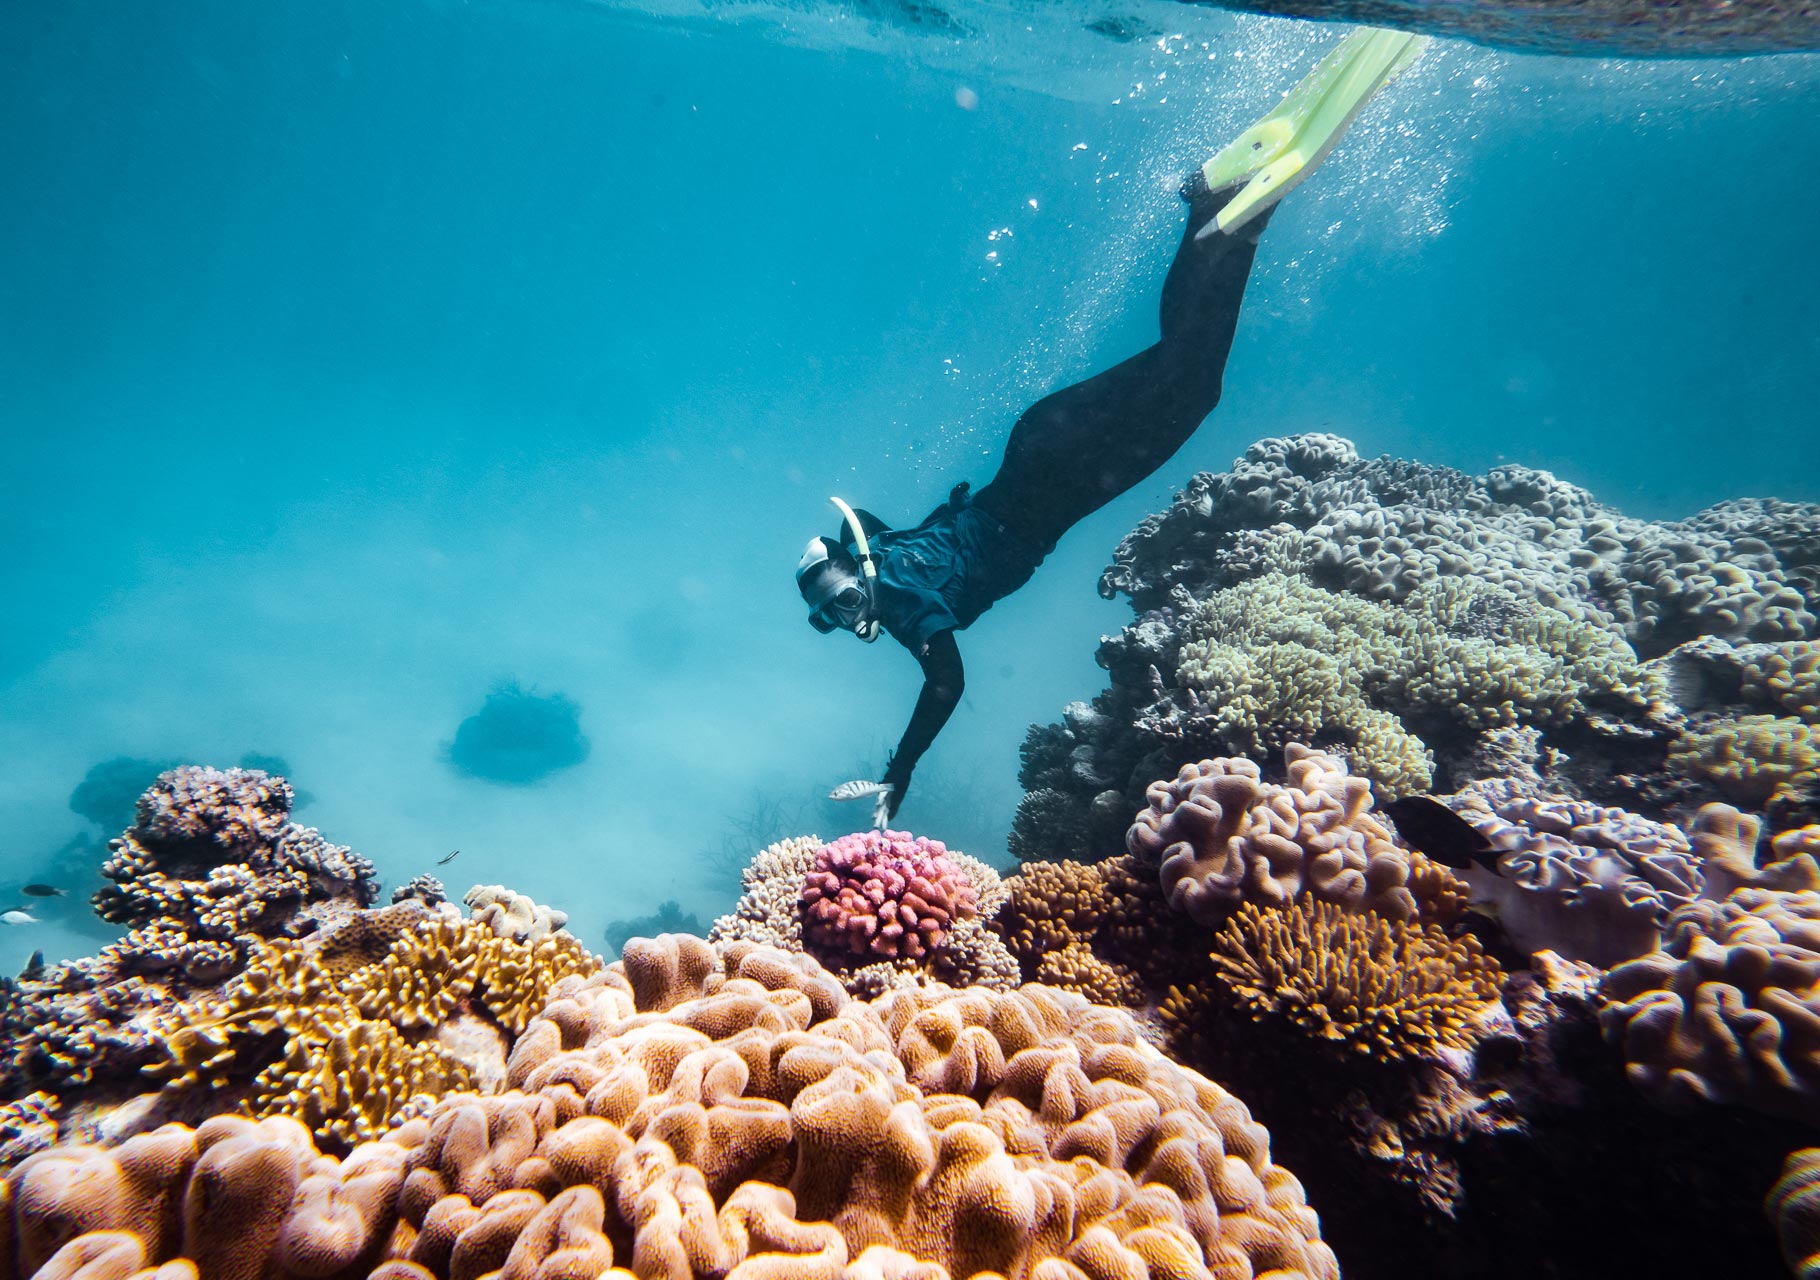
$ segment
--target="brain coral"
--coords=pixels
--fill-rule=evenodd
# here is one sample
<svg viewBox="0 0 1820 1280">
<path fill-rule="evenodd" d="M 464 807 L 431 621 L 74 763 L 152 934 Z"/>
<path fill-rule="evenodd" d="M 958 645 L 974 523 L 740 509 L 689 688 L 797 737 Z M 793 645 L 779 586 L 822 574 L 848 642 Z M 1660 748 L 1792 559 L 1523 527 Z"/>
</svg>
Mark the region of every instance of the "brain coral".
<svg viewBox="0 0 1820 1280">
<path fill-rule="evenodd" d="M 1285 1017 L 1309 1035 L 1352 1052 L 1386 1060 L 1427 1056 L 1442 1048 L 1469 1049 L 1485 1030 L 1485 1020 L 1499 999 L 1501 970 L 1472 937 L 1452 941 L 1439 926 L 1388 920 L 1371 912 L 1350 912 L 1331 903 L 1301 899 L 1281 909 L 1262 909 L 1249 902 L 1215 935 L 1212 962 L 1221 983 L 1256 1017 Z"/>
<path fill-rule="evenodd" d="M 0 1220 L 30 1270 L 63 1253 L 64 1268 L 138 1242 L 122 1262 L 149 1267 L 188 1257 L 205 1280 L 256 1280 L 257 1276 L 363 1274 L 424 1280 L 736 1277 L 740 1280 L 893 1277 L 939 1280 L 988 1272 L 1014 1280 L 1114 1280 L 1142 1276 L 1334 1280 L 1339 1271 L 1295 1177 L 1270 1161 L 1267 1136 L 1232 1095 L 1148 1048 L 1129 1017 L 1041 987 L 1008 993 L 904 988 L 870 1002 L 852 1000 L 811 958 L 736 942 L 717 951 L 692 938 L 632 940 L 623 963 L 565 986 L 514 1049 L 510 1095 L 458 1095 L 341 1161 L 315 1156 L 301 1130 L 170 1126 L 111 1152 L 79 1147 L 45 1152 L 13 1174 Z"/>
<path fill-rule="evenodd" d="M 1479 477 L 1403 459 L 1361 459 L 1349 440 L 1320 433 L 1259 440 L 1225 473 L 1197 473 L 1165 512 L 1149 517 L 1119 545 L 1101 583 L 1102 594 L 1128 593 L 1139 610 L 1162 607 L 1176 585 L 1198 594 L 1272 571 L 1297 574 L 1326 587 L 1382 601 L 1401 600 L 1422 586 L 1444 578 L 1475 578 L 1604 627 L 1653 657 L 1698 634 L 1767 642 L 1816 638 L 1814 566 L 1820 565 L 1820 505 L 1772 501 L 1724 503 L 1683 521 L 1651 522 L 1627 518 L 1545 471 L 1505 464 Z"/>
<path fill-rule="evenodd" d="M 895 831 L 869 831 L 847 835 L 820 849 L 804 880 L 800 895 L 804 941 L 819 957 L 923 958 L 939 947 L 954 923 L 977 915 L 978 892 L 941 843 Z"/>
<path fill-rule="evenodd" d="M 1468 787 L 1461 815 L 1485 836 L 1499 856 L 1496 873 L 1476 866 L 1465 873 L 1477 900 L 1495 903 L 1504 932 L 1525 951 L 1553 950 L 1564 957 L 1607 967 L 1655 950 L 1671 911 L 1702 893 L 1703 877 L 1700 862 L 1683 831 L 1621 809 L 1563 798 L 1530 794 L 1497 780 Z"/>
<path fill-rule="evenodd" d="M 1733 1104 L 1820 1124 L 1820 893 L 1744 888 L 1720 902 L 1698 900 L 1674 911 L 1664 949 L 1613 968 L 1603 980 L 1601 1021 L 1608 1037 L 1621 1045 L 1631 1080 L 1648 1096 L 1668 1106 L 1703 1101 Z"/>
<path fill-rule="evenodd" d="M 932 949 L 921 955 L 902 954 L 894 957 L 864 948 L 856 955 L 844 936 L 820 953 L 823 960 L 837 965 L 844 981 L 855 993 L 874 993 L 885 987 L 931 978 L 958 985 L 1015 986 L 1019 968 L 999 937 L 985 927 L 1006 899 L 1003 882 L 989 866 L 962 853 L 943 851 L 943 856 L 974 890 L 973 910 L 963 915 L 956 912 Z M 811 835 L 779 841 L 758 853 L 743 871 L 744 892 L 733 912 L 716 920 L 709 937 L 717 941 L 744 940 L 791 951 L 805 951 L 804 891 L 826 845 Z"/>
<path fill-rule="evenodd" d="M 1278 908 L 1304 894 L 1356 910 L 1370 909 L 1396 921 L 1415 918 L 1420 907 L 1411 889 L 1411 859 L 1371 810 L 1371 786 L 1335 757 L 1292 743 L 1286 749 L 1287 783 L 1264 784 L 1258 766 L 1246 759 L 1215 759 L 1184 767 L 1174 779 L 1154 783 L 1147 794 L 1149 804 L 1129 829 L 1126 845 L 1133 856 L 1156 867 L 1169 904 L 1204 924 L 1220 924 L 1246 901 Z M 1447 878 L 1430 876 L 1431 886 Z"/>
<path fill-rule="evenodd" d="M 1444 578 L 1423 584 L 1394 606 L 1322 589 L 1301 578 L 1272 573 L 1219 591 L 1200 602 L 1182 624 L 1177 678 L 1186 706 L 1148 714 L 1159 734 L 1213 741 L 1242 754 L 1263 758 L 1289 742 L 1339 734 L 1354 744 L 1358 768 L 1396 793 L 1425 789 L 1431 782 L 1432 759 L 1421 741 L 1405 728 L 1400 716 L 1451 719 L 1464 728 L 1483 731 L 1523 723 L 1569 723 L 1601 708 L 1623 714 L 1648 714 L 1662 700 L 1657 678 L 1643 668 L 1624 642 L 1590 623 L 1471 579 Z"/>
</svg>

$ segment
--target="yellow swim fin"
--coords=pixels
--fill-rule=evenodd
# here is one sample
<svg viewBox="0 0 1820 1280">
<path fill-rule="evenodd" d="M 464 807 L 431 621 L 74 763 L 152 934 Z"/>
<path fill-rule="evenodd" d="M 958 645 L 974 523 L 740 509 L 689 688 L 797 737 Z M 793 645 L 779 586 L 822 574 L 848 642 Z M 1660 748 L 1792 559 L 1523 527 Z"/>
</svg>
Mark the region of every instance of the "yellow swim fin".
<svg viewBox="0 0 1820 1280">
<path fill-rule="evenodd" d="M 1258 215 L 1307 177 L 1329 153 L 1373 95 L 1422 51 L 1428 37 L 1399 31 L 1362 27 L 1349 32 L 1276 107 L 1201 167 L 1208 190 L 1215 192 L 1243 184 L 1243 188 L 1195 237 L 1200 239 L 1219 231 L 1233 231 Z"/>
</svg>

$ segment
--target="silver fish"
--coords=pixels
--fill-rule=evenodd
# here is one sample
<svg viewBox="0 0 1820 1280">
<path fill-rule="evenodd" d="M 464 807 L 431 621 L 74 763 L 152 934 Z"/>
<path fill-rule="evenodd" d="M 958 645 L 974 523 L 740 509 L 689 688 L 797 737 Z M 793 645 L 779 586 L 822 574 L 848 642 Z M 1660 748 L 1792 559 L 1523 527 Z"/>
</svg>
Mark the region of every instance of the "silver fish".
<svg viewBox="0 0 1820 1280">
<path fill-rule="evenodd" d="M 894 787 L 890 784 L 860 779 L 856 779 L 840 784 L 829 793 L 829 799 L 837 801 L 846 801 L 890 794 Z"/>
<path fill-rule="evenodd" d="M 20 909 L 13 909 L 0 914 L 0 923 L 12 926 L 18 926 L 38 923 L 38 919 L 27 911 Z"/>
</svg>

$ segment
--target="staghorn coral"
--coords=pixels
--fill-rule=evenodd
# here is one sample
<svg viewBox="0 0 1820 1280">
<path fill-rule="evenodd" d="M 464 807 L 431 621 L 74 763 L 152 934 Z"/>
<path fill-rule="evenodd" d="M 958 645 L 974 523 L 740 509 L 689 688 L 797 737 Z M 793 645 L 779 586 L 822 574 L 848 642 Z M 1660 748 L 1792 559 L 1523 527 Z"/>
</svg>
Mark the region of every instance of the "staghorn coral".
<svg viewBox="0 0 1820 1280">
<path fill-rule="evenodd" d="M 1765 1211 L 1776 1231 L 1785 1263 L 1797 1280 L 1816 1280 L 1820 1275 L 1820 1148 L 1809 1147 L 1792 1152 L 1784 1163 L 1780 1176 L 1765 1198 Z"/>
<path fill-rule="evenodd" d="M 1440 1049 L 1469 1049 L 1484 1029 L 1481 1024 L 1498 1000 L 1502 972 L 1471 937 L 1454 942 L 1437 926 L 1394 921 L 1374 914 L 1350 912 L 1332 903 L 1302 899 L 1275 910 L 1247 903 L 1214 937 L 1212 961 L 1222 986 L 1256 1017 L 1285 1017 L 1311 1036 L 1351 1052 L 1384 1060 L 1430 1056 Z"/>
<path fill-rule="evenodd" d="M 977 914 L 978 892 L 939 842 L 891 831 L 850 834 L 820 849 L 803 882 L 799 897 L 805 946 L 821 958 L 839 961 L 857 957 L 920 960 L 938 949 L 954 925 Z"/>
<path fill-rule="evenodd" d="M 1660 704 L 1661 690 L 1624 643 L 1596 626 L 1484 583 L 1447 577 L 1423 584 L 1394 606 L 1321 589 L 1303 579 L 1272 573 L 1216 592 L 1198 604 L 1183 622 L 1176 677 L 1180 698 L 1168 698 L 1145 713 L 1144 725 L 1161 736 L 1210 742 L 1259 759 L 1294 741 L 1339 737 L 1353 743 L 1355 767 L 1397 794 L 1426 789 L 1432 781 L 1432 758 L 1421 740 L 1405 729 L 1402 717 L 1446 718 L 1471 731 L 1493 730 L 1520 724 L 1568 723 L 1601 712 L 1647 716 Z"/>
<path fill-rule="evenodd" d="M 1671 1107 L 1704 1101 L 1743 1106 L 1812 1123 L 1820 1122 L 1820 892 L 1742 888 L 1720 902 L 1697 900 L 1673 912 L 1663 949 L 1613 968 L 1603 979 L 1601 1022 L 1608 1038 L 1621 1045 L 1629 1078 L 1648 1098 Z"/>
<path fill-rule="evenodd" d="M 511 1036 L 522 1031 L 563 978 L 594 972 L 600 965 L 567 933 L 549 933 L 528 946 L 497 934 L 487 923 L 451 921 L 410 901 L 366 916 L 383 918 L 373 925 L 359 918 L 314 951 L 288 939 L 262 944 L 247 967 L 218 995 L 183 1004 L 161 1015 L 153 1025 L 166 1059 L 152 1069 L 172 1087 L 207 1085 L 216 1089 L 251 1076 L 242 1106 L 252 1116 L 284 1115 L 297 1119 L 326 1142 L 348 1145 L 374 1136 L 452 1090 L 482 1083 L 460 1050 L 463 1038 L 446 1033 L 478 1010 Z M 390 938 L 389 945 L 373 959 L 373 942 Z M 281 1044 L 277 1060 L 269 1060 L 274 1040 Z"/>
<path fill-rule="evenodd" d="M 1410 856 L 1393 842 L 1392 834 L 1371 812 L 1371 787 L 1335 757 L 1293 743 L 1285 750 L 1289 778 L 1285 784 L 1263 784 L 1258 766 L 1245 759 L 1215 759 L 1184 767 L 1174 779 L 1153 784 L 1148 793 L 1149 804 L 1129 829 L 1126 844 L 1134 857 L 1157 868 L 1163 893 L 1173 907 L 1206 925 L 1218 925 L 1247 901 L 1280 907 L 1305 894 L 1355 910 L 1369 909 L 1396 920 L 1412 920 L 1421 909 L 1412 890 Z M 1417 884 L 1429 892 L 1441 893 L 1448 880 L 1431 866 Z"/>
<path fill-rule="evenodd" d="M 717 952 L 695 938 L 632 940 L 623 963 L 567 985 L 517 1044 L 506 1096 L 457 1095 L 339 1161 L 316 1155 L 300 1127 L 276 1120 L 167 1127 L 114 1150 L 54 1149 L 15 1173 L 0 1204 L 0 1224 L 29 1272 L 65 1249 L 96 1259 L 126 1246 L 106 1233 L 130 1233 L 125 1266 L 194 1265 L 202 1280 L 255 1280 L 262 1275 L 360 1275 L 419 1280 L 741 1277 L 936 1280 L 989 1272 L 1014 1280 L 1151 1275 L 1333 1280 L 1339 1272 L 1295 1177 L 1270 1161 L 1267 1135 L 1235 1097 L 1145 1046 L 1129 1017 L 1041 987 L 1010 993 L 911 988 L 856 1002 L 810 957 L 735 942 Z"/>
<path fill-rule="evenodd" d="M 1820 792 L 1820 727 L 1793 718 L 1752 714 L 1734 719 L 1721 719 L 1704 728 L 1686 732 L 1674 744 L 1667 759 L 1670 767 L 1688 776 L 1712 783 L 1730 798 L 1751 808 L 1761 808 L 1785 794 L 1813 795 Z"/>
<path fill-rule="evenodd" d="M 865 952 L 856 956 L 845 948 L 823 956 L 836 964 L 850 991 L 872 995 L 894 986 L 933 979 L 1002 988 L 1017 985 L 1018 966 L 998 936 L 984 927 L 1004 903 L 1006 890 L 998 874 L 984 863 L 960 853 L 944 850 L 944 856 L 974 889 L 974 916 L 962 919 L 926 956 L 891 957 Z M 788 838 L 768 846 L 752 859 L 743 873 L 744 892 L 732 912 L 717 919 L 708 936 L 716 942 L 746 941 L 794 952 L 805 951 L 803 890 L 825 845 L 817 837 Z"/>
<path fill-rule="evenodd" d="M 1462 816 L 1487 838 L 1497 856 L 1497 871 L 1475 866 L 1465 873 L 1476 900 L 1495 904 L 1504 932 L 1525 952 L 1552 950 L 1565 957 L 1608 967 L 1655 950 L 1671 911 L 1699 896 L 1705 883 L 1700 861 L 1682 830 L 1615 807 L 1528 792 L 1512 784 L 1493 781 L 1466 788 L 1459 805 Z"/>
<path fill-rule="evenodd" d="M 217 981 L 238 969 L 251 938 L 295 937 L 341 919 L 376 900 L 378 887 L 371 862 L 289 820 L 293 792 L 286 781 L 255 770 L 186 766 L 166 773 L 140 797 L 136 824 L 110 844 L 112 855 L 101 871 L 113 884 L 95 894 L 94 909 L 106 921 L 133 926 L 126 936 L 100 953 L 100 970 L 107 976 L 175 970 L 195 982 Z"/>
</svg>

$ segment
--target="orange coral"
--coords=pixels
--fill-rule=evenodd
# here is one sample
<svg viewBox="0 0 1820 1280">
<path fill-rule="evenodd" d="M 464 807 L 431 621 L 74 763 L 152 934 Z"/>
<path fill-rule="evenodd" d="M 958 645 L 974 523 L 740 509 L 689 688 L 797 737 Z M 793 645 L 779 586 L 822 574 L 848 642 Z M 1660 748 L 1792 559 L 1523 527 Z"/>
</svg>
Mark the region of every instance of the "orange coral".
<svg viewBox="0 0 1820 1280">
<path fill-rule="evenodd" d="M 565 987 L 517 1041 L 505 1096 L 457 1095 L 340 1161 L 316 1155 L 301 1127 L 286 1121 L 212 1121 L 194 1133 L 175 1125 L 110 1152 L 74 1147 L 37 1157 L 7 1182 L 0 1224 L 32 1268 L 65 1250 L 64 1271 L 194 1262 L 201 1280 L 253 1280 L 260 1275 L 370 1275 L 392 1280 L 628 1280 L 736 1276 L 741 1280 L 937 1280 L 989 1271 L 1012 1280 L 1149 1276 L 1337 1280 L 1338 1270 L 1295 1178 L 1270 1161 L 1267 1136 L 1232 1095 L 1149 1049 L 1128 1016 L 1040 986 L 1009 993 L 914 986 L 861 1002 L 810 958 L 739 942 L 715 950 L 694 938 L 668 937 L 630 945 L 621 964 Z M 134 1143 L 163 1142 L 164 1160 L 142 1159 Z"/>
<path fill-rule="evenodd" d="M 1255 1017 L 1284 1016 L 1312 1036 L 1379 1059 L 1421 1057 L 1442 1048 L 1468 1049 L 1477 1039 L 1483 1019 L 1498 1000 L 1502 971 L 1472 937 L 1451 941 L 1438 926 L 1423 926 L 1345 910 L 1330 903 L 1300 900 L 1277 912 L 1248 903 L 1216 937 L 1211 958 L 1221 982 Z"/>
</svg>

